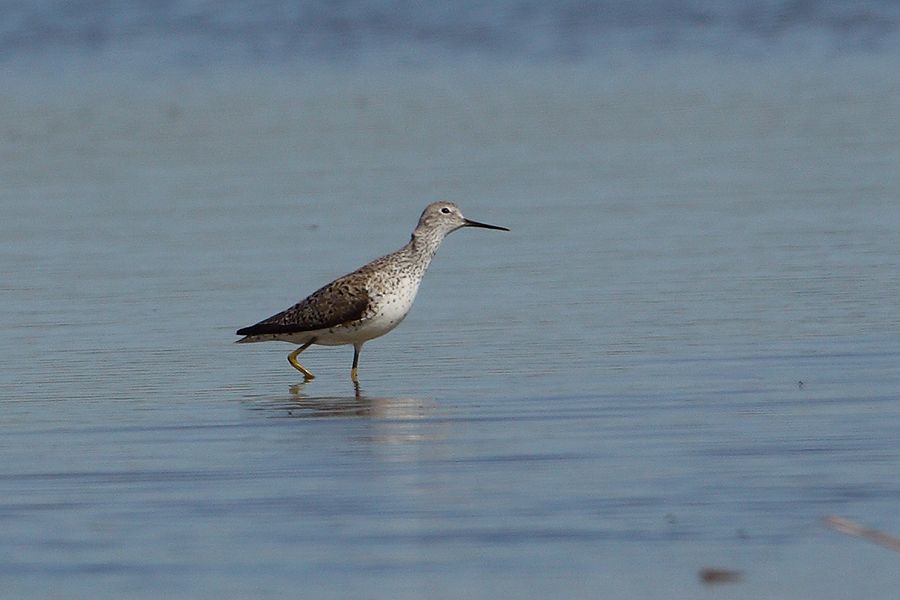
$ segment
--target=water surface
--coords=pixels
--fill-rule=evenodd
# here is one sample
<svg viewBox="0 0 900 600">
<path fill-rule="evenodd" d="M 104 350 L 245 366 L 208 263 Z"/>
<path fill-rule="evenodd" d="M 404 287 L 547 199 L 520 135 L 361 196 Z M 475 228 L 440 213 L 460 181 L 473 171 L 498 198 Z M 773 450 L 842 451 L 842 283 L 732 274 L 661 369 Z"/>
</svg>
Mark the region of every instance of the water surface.
<svg viewBox="0 0 900 600">
<path fill-rule="evenodd" d="M 741 570 L 742 582 L 714 589 L 721 598 L 886 598 L 900 585 L 895 554 L 823 529 L 820 518 L 835 513 L 899 533 L 897 315 L 898 144 L 896 63 L 876 57 L 781 65 L 685 57 L 651 64 L 639 61 L 611 70 L 595 66 L 378 71 L 350 69 L 162 76 L 152 81 L 99 74 L 79 81 L 24 77 L 0 99 L 1 317 L 0 581 L 8 597 L 223 597 L 411 598 L 574 597 L 692 598 L 705 593 L 696 573 L 709 566 Z M 471 218 L 510 227 L 511 233 L 465 230 L 444 242 L 408 319 L 394 333 L 365 346 L 357 391 L 349 381 L 350 348 L 313 348 L 303 356 L 318 378 L 306 386 L 287 364 L 288 344 L 233 345 L 234 330 L 282 309 L 336 276 L 403 244 L 425 203 L 450 198 Z"/>
</svg>

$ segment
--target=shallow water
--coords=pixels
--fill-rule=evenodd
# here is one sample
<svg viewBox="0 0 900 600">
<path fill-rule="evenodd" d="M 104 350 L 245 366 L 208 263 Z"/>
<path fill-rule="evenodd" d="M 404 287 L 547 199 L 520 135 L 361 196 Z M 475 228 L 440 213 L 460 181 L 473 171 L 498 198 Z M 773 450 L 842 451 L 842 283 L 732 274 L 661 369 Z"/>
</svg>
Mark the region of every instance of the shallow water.
<svg viewBox="0 0 900 600">
<path fill-rule="evenodd" d="M 898 357 L 898 145 L 896 64 L 872 58 L 816 64 L 719 63 L 685 57 L 668 63 L 600 67 L 368 72 L 331 70 L 161 77 L 153 82 L 102 76 L 72 82 L 24 78 L 0 100 L 2 281 L 0 531 L 0 584 L 8 597 L 286 597 L 464 598 L 469 597 L 694 597 L 704 592 L 696 573 L 709 566 L 741 570 L 742 582 L 714 589 L 723 598 L 889 597 L 900 582 L 894 554 L 824 529 L 821 517 L 836 513 L 898 533 Z M 323 283 L 405 243 L 422 206 L 438 197 L 456 200 L 468 217 L 510 227 L 512 232 L 461 230 L 444 242 L 408 319 L 394 333 L 365 346 L 359 391 L 349 381 L 349 348 L 313 348 L 302 356 L 318 378 L 305 386 L 286 362 L 288 344 L 233 345 L 234 330 L 282 309 Z"/>
</svg>

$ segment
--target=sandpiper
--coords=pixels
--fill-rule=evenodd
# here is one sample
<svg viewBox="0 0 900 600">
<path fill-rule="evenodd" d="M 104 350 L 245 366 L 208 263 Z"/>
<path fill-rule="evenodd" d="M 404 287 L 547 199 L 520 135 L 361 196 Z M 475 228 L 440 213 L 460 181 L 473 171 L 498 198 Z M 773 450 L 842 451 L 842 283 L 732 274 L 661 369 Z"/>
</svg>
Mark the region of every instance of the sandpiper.
<svg viewBox="0 0 900 600">
<path fill-rule="evenodd" d="M 315 376 L 297 361 L 297 356 L 311 345 L 353 345 L 354 353 L 351 371 L 351 381 L 357 382 L 359 356 L 364 343 L 387 333 L 396 327 L 408 314 L 424 275 L 441 242 L 450 233 L 465 226 L 510 231 L 506 228 L 465 219 L 457 205 L 442 200 L 428 205 L 423 212 L 409 242 L 397 251 L 377 259 L 321 288 L 297 304 L 254 325 L 238 330 L 236 334 L 244 336 L 237 343 L 282 341 L 300 345 L 288 357 L 289 363 L 303 374 L 306 382 Z"/>
</svg>

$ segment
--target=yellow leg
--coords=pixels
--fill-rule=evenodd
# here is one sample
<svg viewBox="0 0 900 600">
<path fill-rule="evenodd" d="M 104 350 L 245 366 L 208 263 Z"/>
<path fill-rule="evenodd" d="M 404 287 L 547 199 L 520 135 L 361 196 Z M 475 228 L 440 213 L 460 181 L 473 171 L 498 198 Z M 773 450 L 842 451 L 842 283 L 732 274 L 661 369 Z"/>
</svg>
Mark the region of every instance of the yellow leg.
<svg viewBox="0 0 900 600">
<path fill-rule="evenodd" d="M 288 362 L 296 369 L 304 375 L 304 381 L 310 381 L 316 377 L 311 372 L 298 362 L 297 356 L 315 342 L 317 338 L 314 338 L 309 341 L 291 353 L 288 357 Z"/>
</svg>

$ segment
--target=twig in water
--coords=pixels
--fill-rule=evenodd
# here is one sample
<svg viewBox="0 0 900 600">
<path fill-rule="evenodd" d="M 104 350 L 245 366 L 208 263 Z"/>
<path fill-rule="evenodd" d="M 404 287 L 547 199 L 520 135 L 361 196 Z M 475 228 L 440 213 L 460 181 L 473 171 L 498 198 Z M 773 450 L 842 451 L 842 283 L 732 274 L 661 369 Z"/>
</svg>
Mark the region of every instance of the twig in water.
<svg viewBox="0 0 900 600">
<path fill-rule="evenodd" d="M 825 525 L 834 530 L 845 534 L 861 538 L 872 542 L 897 552 L 900 552 L 900 538 L 875 529 L 867 528 L 858 523 L 848 519 L 836 516 L 825 516 L 824 521 Z"/>
</svg>

